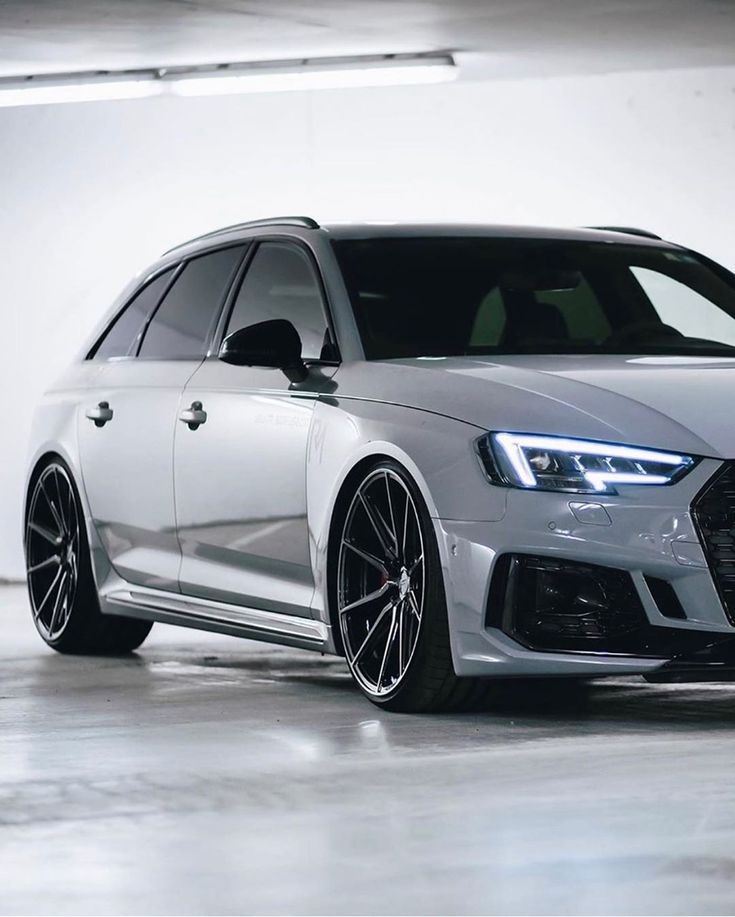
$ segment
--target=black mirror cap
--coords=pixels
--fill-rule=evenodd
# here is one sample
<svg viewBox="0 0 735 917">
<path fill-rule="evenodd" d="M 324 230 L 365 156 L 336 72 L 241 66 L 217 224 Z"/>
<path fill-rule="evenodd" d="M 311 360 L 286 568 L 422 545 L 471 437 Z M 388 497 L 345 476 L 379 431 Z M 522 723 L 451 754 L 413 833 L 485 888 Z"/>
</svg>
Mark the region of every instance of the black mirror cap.
<svg viewBox="0 0 735 917">
<path fill-rule="evenodd" d="M 281 369 L 291 382 L 303 382 L 309 373 L 301 357 L 302 343 L 297 330 L 290 321 L 283 319 L 275 319 L 258 323 L 238 330 L 227 336 L 221 345 L 219 357 L 222 361 L 233 365 L 265 367 Z"/>
</svg>

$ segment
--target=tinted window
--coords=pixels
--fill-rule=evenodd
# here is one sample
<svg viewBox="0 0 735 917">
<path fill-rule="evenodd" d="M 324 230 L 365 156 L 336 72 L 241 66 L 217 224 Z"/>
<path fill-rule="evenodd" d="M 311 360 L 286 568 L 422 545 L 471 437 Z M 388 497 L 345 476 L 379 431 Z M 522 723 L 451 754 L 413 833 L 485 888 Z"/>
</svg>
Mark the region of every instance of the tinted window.
<svg viewBox="0 0 735 917">
<path fill-rule="evenodd" d="M 319 280 L 309 258 L 301 249 L 284 243 L 269 242 L 260 244 L 240 288 L 228 325 L 227 334 L 256 323 L 276 318 L 290 320 L 299 332 L 302 342 L 302 356 L 306 359 L 331 359 L 334 355 L 330 344 Z"/>
<path fill-rule="evenodd" d="M 661 321 L 677 330 L 686 336 L 721 341 L 735 346 L 735 323 L 728 314 L 692 287 L 668 275 L 646 268 L 633 267 L 633 273 L 656 309 Z"/>
<path fill-rule="evenodd" d="M 243 247 L 232 247 L 195 258 L 185 266 L 154 315 L 143 340 L 139 355 L 148 359 L 195 359 L 205 355 L 209 334 L 215 321 L 230 279 L 242 255 Z"/>
<path fill-rule="evenodd" d="M 138 342 L 138 337 L 149 317 L 157 305 L 175 269 L 171 268 L 150 282 L 136 294 L 110 327 L 92 355 L 96 359 L 106 359 L 114 357 L 123 357 L 135 352 Z"/>
<path fill-rule="evenodd" d="M 543 308 L 548 307 L 548 311 L 563 320 L 565 330 L 572 340 L 591 340 L 599 343 L 610 335 L 611 327 L 601 303 L 586 280 L 581 275 L 573 288 L 537 291 L 537 305 Z M 471 348 L 486 346 L 498 348 L 505 339 L 514 332 L 513 323 L 515 315 L 512 311 L 509 319 L 506 302 L 513 303 L 509 290 L 504 291 L 497 285 L 483 299 L 477 311 L 469 343 Z M 525 316 L 525 310 L 521 306 L 521 311 Z"/>
<path fill-rule="evenodd" d="M 368 359 L 484 354 L 578 353 L 735 355 L 735 286 L 691 252 L 651 245 L 558 240 L 461 237 L 379 238 L 334 242 Z"/>
</svg>

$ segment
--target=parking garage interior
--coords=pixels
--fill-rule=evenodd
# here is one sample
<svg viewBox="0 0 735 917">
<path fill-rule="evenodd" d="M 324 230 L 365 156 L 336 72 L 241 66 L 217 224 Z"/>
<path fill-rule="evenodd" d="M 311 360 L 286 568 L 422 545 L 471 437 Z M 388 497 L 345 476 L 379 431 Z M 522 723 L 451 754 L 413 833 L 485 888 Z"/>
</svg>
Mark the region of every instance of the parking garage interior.
<svg viewBox="0 0 735 917">
<path fill-rule="evenodd" d="M 139 651 L 121 657 L 61 656 L 44 646 L 34 629 L 24 578 L 22 526 L 27 446 L 34 404 L 76 353 L 129 278 L 171 246 L 216 227 L 280 213 L 307 213 L 322 221 L 422 221 L 639 226 L 695 249 L 735 270 L 735 5 L 729 0 L 410 0 L 132 0 L 8 0 L 0 5 L 0 226 L 3 334 L 0 338 L 3 460 L 0 464 L 0 602 L 5 637 L 0 642 L 0 912 L 6 914 L 730 914 L 735 893 L 735 778 L 732 767 L 735 687 L 726 682 L 655 684 L 625 675 L 595 682 L 500 681 L 474 710 L 433 715 L 398 715 L 375 709 L 357 692 L 343 658 L 159 624 Z M 450 54 L 458 72 L 448 83 L 2 106 L 2 81 L 20 77 L 273 61 L 440 52 Z"/>
</svg>

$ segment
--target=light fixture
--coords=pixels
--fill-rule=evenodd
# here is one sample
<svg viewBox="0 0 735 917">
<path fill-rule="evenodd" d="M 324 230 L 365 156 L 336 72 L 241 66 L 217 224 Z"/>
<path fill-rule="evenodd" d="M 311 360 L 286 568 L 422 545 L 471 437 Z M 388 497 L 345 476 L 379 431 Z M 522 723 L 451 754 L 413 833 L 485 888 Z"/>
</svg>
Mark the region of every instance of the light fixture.
<svg viewBox="0 0 735 917">
<path fill-rule="evenodd" d="M 697 460 L 691 456 L 630 446 L 562 437 L 498 432 L 481 437 L 477 442 L 478 453 L 488 476 L 493 482 L 516 487 L 580 493 L 600 493 L 615 494 L 617 487 L 629 485 L 668 485 L 678 480 L 695 466 Z"/>
<path fill-rule="evenodd" d="M 129 78 L 117 77 L 108 79 L 90 76 L 86 81 L 80 77 L 72 78 L 30 77 L 23 81 L 13 81 L 0 79 L 0 107 L 103 101 L 149 97 L 160 94 L 160 86 L 152 76 L 137 75 Z"/>
<path fill-rule="evenodd" d="M 238 93 L 250 93 L 368 87 L 444 82 L 456 78 L 456 67 L 450 55 L 427 54 L 423 55 L 402 55 L 361 58 L 332 58 L 299 62 L 283 62 L 243 65 L 232 65 L 213 72 L 171 73 L 166 77 L 174 94 L 189 96 Z"/>
<path fill-rule="evenodd" d="M 31 76 L 20 78 L 0 78 L 0 107 L 139 98 L 159 95 L 196 96 L 403 85 L 444 82 L 457 77 L 457 67 L 449 52 L 427 52 L 415 54 L 376 55 L 235 63 L 200 66 Z"/>
</svg>

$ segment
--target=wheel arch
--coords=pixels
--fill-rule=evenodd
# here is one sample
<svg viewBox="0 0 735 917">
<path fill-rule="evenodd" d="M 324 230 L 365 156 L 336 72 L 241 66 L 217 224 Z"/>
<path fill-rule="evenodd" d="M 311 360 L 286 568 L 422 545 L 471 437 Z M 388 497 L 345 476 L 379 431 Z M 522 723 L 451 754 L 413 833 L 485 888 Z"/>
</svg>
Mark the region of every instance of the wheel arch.
<svg viewBox="0 0 735 917">
<path fill-rule="evenodd" d="M 36 455 L 30 465 L 26 479 L 23 497 L 23 511 L 24 539 L 25 537 L 25 525 L 27 521 L 30 495 L 41 473 L 52 461 L 61 460 L 71 475 L 77 490 L 81 491 L 79 477 L 69 456 L 64 454 L 64 450 L 57 447 L 47 447 Z"/>
<path fill-rule="evenodd" d="M 486 518 L 502 519 L 505 509 L 505 491 L 493 493 L 482 473 L 473 445 L 479 428 L 444 416 L 396 404 L 344 398 L 318 400 L 312 417 L 306 464 L 306 507 L 314 588 L 311 603 L 311 615 L 329 627 L 329 651 L 340 652 L 341 648 L 333 613 L 334 597 L 329 595 L 330 572 L 328 560 L 331 556 L 333 521 L 346 491 L 368 466 L 383 459 L 390 459 L 398 463 L 413 482 L 436 529 L 440 519 L 476 519 L 478 508 L 488 508 Z M 449 565 L 446 544 L 437 534 L 447 596 L 451 603 L 446 574 Z"/>
<path fill-rule="evenodd" d="M 22 543 L 25 557 L 26 527 L 30 496 L 38 476 L 49 463 L 55 460 L 61 460 L 66 467 L 80 501 L 91 558 L 92 575 L 98 591 L 111 569 L 108 557 L 100 541 L 93 521 L 81 470 L 74 456 L 59 442 L 45 442 L 33 455 L 29 464 L 24 488 L 22 512 Z"/>
</svg>

